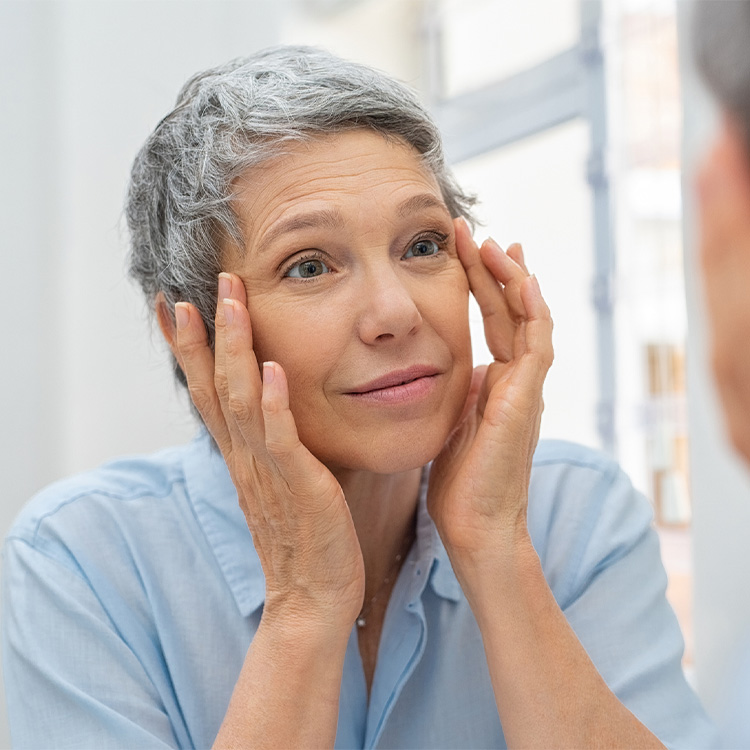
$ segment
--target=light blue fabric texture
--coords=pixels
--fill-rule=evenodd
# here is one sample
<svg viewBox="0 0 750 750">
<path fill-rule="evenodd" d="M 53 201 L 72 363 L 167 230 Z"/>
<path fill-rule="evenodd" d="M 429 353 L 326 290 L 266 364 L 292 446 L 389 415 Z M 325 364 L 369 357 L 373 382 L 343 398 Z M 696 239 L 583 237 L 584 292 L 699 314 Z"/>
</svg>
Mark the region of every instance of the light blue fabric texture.
<svg viewBox="0 0 750 750">
<path fill-rule="evenodd" d="M 225 465 L 204 433 L 191 444 L 150 456 L 123 459 L 47 488 L 24 509 L 5 541 L 3 569 L 3 663 L 13 744 L 20 748 L 207 748 L 213 742 L 263 609 L 264 577 Z M 666 581 L 649 505 L 612 461 L 591 450 L 560 442 L 542 442 L 536 453 L 529 500 L 529 529 L 554 595 L 604 679 L 624 703 L 669 747 L 698 748 L 713 745 L 713 729 L 681 673 L 682 636 L 665 596 Z M 336 746 L 342 748 L 505 748 L 479 630 L 422 500 L 419 513 L 417 540 L 400 574 L 388 609 L 369 703 L 354 629 L 345 655 Z"/>
<path fill-rule="evenodd" d="M 739 646 L 734 649 L 732 663 L 728 670 L 728 674 L 718 702 L 719 708 L 719 714 L 718 718 L 721 731 L 721 747 L 733 750 L 750 748 L 750 638 L 745 638 Z"/>
</svg>

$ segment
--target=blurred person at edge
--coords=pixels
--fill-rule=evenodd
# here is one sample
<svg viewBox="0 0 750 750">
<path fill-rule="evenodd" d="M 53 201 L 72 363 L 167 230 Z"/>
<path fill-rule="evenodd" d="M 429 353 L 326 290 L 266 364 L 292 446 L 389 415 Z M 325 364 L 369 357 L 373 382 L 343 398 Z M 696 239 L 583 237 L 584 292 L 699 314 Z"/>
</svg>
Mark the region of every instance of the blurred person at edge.
<svg viewBox="0 0 750 750">
<path fill-rule="evenodd" d="M 438 130 L 412 91 L 381 73 L 309 48 L 284 46 L 194 76 L 136 157 L 127 207 L 132 268 L 174 356 L 176 370 L 206 428 L 193 443 L 149 456 L 122 459 L 44 490 L 23 512 L 6 539 L 4 566 L 4 669 L 13 742 L 20 747 L 504 747 L 701 747 L 712 742 L 712 728 L 681 672 L 682 637 L 665 597 L 666 581 L 649 504 L 610 459 L 581 446 L 538 440 L 544 378 L 552 359 L 552 318 L 518 244 L 504 251 L 490 239 L 477 246 L 467 223 L 472 202 L 446 170 Z M 481 305 L 493 364 L 473 370 L 467 312 L 470 292 Z"/>
<path fill-rule="evenodd" d="M 698 68 L 722 111 L 717 130 L 698 168 L 697 183 L 700 226 L 700 257 L 710 330 L 713 371 L 728 431 L 733 447 L 750 468 L 750 0 L 700 1 L 694 7 L 693 42 Z M 733 679 L 728 682 L 722 718 L 722 741 L 730 748 L 750 748 L 750 637 L 749 633 L 745 646 L 734 663 Z"/>
</svg>

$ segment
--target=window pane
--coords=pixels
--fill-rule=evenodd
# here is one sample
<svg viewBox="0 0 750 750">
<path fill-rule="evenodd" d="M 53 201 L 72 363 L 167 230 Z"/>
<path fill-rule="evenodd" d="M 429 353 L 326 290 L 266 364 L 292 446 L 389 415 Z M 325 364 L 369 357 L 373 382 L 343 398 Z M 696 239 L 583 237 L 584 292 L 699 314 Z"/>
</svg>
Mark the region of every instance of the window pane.
<svg viewBox="0 0 750 750">
<path fill-rule="evenodd" d="M 537 276 L 554 318 L 555 361 L 545 386 L 545 410 L 542 426 L 542 436 L 570 439 L 590 445 L 599 445 L 596 427 L 597 361 L 594 312 L 591 302 L 593 267 L 591 195 L 586 178 L 585 166 L 589 148 L 589 127 L 579 120 L 457 165 L 454 172 L 462 186 L 476 193 L 482 201 L 477 213 L 485 225 L 477 229 L 477 240 L 491 234 L 504 248 L 514 241 L 522 242 L 529 269 Z M 472 332 L 476 364 L 492 360 L 484 341 L 478 307 L 472 307 Z"/>
<path fill-rule="evenodd" d="M 533 66 L 575 45 L 578 41 L 580 28 L 580 0 L 439 0 L 438 4 L 441 22 L 445 76 L 445 96 L 452 96 L 465 91 L 479 88 L 491 82 L 508 77 L 522 70 Z"/>
</svg>

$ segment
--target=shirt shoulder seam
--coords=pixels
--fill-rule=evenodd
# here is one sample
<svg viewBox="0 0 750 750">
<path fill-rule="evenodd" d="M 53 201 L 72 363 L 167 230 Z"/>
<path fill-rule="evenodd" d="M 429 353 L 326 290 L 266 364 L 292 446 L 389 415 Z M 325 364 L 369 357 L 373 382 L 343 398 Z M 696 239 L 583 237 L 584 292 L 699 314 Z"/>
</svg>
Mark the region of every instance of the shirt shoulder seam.
<svg viewBox="0 0 750 750">
<path fill-rule="evenodd" d="M 16 539 L 25 541 L 32 546 L 36 545 L 42 523 L 73 503 L 89 497 L 101 497 L 128 502 L 144 498 L 149 496 L 156 500 L 160 500 L 172 494 L 175 486 L 180 485 L 185 486 L 185 476 L 180 476 L 169 479 L 165 490 L 159 494 L 148 488 L 142 488 L 142 491 L 135 491 L 131 494 L 121 493 L 98 489 L 88 489 L 82 490 L 56 504 L 53 508 L 39 516 L 36 521 L 30 529 L 30 540 L 12 530 L 5 539 Z"/>
</svg>

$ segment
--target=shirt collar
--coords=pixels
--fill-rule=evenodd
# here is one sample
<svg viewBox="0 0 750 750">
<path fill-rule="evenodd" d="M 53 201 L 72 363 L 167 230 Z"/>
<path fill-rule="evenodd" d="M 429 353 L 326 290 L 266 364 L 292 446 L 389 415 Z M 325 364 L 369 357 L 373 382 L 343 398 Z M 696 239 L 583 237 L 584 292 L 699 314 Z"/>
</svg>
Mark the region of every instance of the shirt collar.
<svg viewBox="0 0 750 750">
<path fill-rule="evenodd" d="M 417 552 L 418 560 L 424 562 L 425 569 L 430 570 L 429 582 L 435 593 L 443 598 L 457 602 L 463 595 L 447 554 L 436 527 L 427 509 L 427 493 L 430 465 L 423 471 L 417 515 Z"/>
<path fill-rule="evenodd" d="M 238 608 L 244 618 L 264 604 L 265 586 L 263 571 L 226 465 L 207 431 L 203 428 L 197 438 L 188 446 L 183 462 L 183 468 L 189 500 L 219 567 L 233 595 Z M 462 597 L 462 592 L 436 528 L 427 510 L 426 498 L 429 471 L 425 470 L 421 483 L 417 517 L 417 543 L 416 556 L 423 570 L 430 570 L 429 581 L 435 593 L 445 599 L 457 601 Z M 421 596 L 423 584 L 416 593 Z"/>
</svg>

